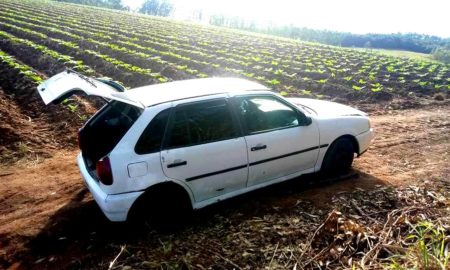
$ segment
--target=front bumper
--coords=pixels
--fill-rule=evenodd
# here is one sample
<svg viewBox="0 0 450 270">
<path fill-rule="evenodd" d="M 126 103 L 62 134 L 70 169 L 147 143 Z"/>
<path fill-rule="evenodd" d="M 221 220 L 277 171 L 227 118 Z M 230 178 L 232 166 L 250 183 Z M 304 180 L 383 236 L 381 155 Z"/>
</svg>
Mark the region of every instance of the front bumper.
<svg viewBox="0 0 450 270">
<path fill-rule="evenodd" d="M 374 133 L 372 128 L 369 129 L 369 130 L 358 135 L 356 137 L 357 140 L 359 145 L 359 151 L 358 156 L 362 155 L 369 147 L 374 137 Z"/>
<path fill-rule="evenodd" d="M 110 195 L 105 193 L 100 186 L 101 184 L 90 175 L 83 159 L 81 153 L 80 153 L 77 158 L 78 167 L 86 185 L 92 194 L 92 195 L 102 211 L 109 220 L 115 222 L 126 221 L 129 211 L 132 205 L 136 200 L 143 192 L 132 192 L 121 194 Z"/>
</svg>

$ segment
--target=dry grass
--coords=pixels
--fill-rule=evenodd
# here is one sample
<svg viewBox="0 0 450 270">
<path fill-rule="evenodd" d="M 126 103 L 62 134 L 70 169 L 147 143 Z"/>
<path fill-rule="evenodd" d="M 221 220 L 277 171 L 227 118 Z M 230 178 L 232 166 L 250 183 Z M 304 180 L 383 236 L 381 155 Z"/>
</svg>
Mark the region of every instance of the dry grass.
<svg viewBox="0 0 450 270">
<path fill-rule="evenodd" d="M 215 216 L 206 228 L 196 229 L 190 228 L 176 234 L 159 237 L 159 247 L 142 248 L 150 239 L 126 247 L 127 252 L 115 263 L 114 269 L 120 269 L 124 267 L 141 268 L 182 269 L 350 269 L 448 269 L 450 234 L 448 221 L 450 186 L 444 181 L 437 185 L 423 185 L 397 189 L 385 186 L 374 190 L 360 190 L 336 195 L 328 211 L 323 211 L 306 202 L 300 201 L 290 209 L 286 210 L 275 209 L 261 217 L 255 217 L 236 224 L 238 212 L 228 218 Z"/>
</svg>

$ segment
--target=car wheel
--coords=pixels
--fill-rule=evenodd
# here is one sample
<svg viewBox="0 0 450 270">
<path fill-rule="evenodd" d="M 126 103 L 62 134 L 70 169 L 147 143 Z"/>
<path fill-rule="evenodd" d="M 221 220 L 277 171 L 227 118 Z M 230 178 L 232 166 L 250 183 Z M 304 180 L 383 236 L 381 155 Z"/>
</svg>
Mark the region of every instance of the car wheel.
<svg viewBox="0 0 450 270">
<path fill-rule="evenodd" d="M 191 210 L 186 201 L 179 200 L 182 198 L 175 196 L 171 196 L 171 194 L 166 194 L 168 195 L 167 199 L 159 200 L 153 203 L 153 207 L 150 207 L 149 215 L 148 220 L 151 225 L 156 229 L 160 231 L 172 232 L 172 231 L 180 229 L 185 226 L 190 218 Z"/>
<path fill-rule="evenodd" d="M 344 138 L 339 139 L 332 143 L 325 156 L 323 161 L 321 170 L 322 174 L 329 176 L 334 176 L 339 175 L 345 173 L 349 171 L 353 162 L 355 151 L 353 143 L 349 138 Z"/>
<path fill-rule="evenodd" d="M 132 221 L 136 222 L 136 221 L 148 223 L 152 227 L 157 230 L 163 232 L 171 232 L 182 228 L 190 220 L 192 209 L 187 195 L 176 190 L 172 190 L 162 187 L 161 188 L 157 188 L 148 192 L 141 197 L 134 207 L 132 215 Z"/>
</svg>

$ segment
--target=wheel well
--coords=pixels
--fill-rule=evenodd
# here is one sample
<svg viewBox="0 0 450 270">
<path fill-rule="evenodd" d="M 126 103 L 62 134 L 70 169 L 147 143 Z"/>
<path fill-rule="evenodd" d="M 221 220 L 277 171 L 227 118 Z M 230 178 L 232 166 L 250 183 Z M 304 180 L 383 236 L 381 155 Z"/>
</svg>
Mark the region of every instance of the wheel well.
<svg viewBox="0 0 450 270">
<path fill-rule="evenodd" d="M 331 157 L 331 155 L 333 147 L 332 147 L 338 140 L 343 139 L 348 139 L 352 144 L 354 151 L 358 156 L 359 152 L 359 146 L 357 141 L 355 137 L 351 135 L 344 135 L 337 138 L 331 143 L 326 152 L 322 161 L 321 166 L 321 171 L 326 171 L 328 170 L 327 167 L 330 166 L 329 160 Z"/>
<path fill-rule="evenodd" d="M 149 207 L 149 204 L 165 199 L 169 197 L 173 198 L 178 202 L 185 203 L 192 208 L 192 204 L 191 199 L 189 195 L 185 189 L 180 185 L 173 182 L 164 182 L 148 187 L 141 196 L 139 196 L 130 209 L 127 217 L 134 216 Z"/>
<path fill-rule="evenodd" d="M 333 141 L 333 143 L 340 139 L 345 138 L 349 139 L 351 141 L 356 154 L 358 155 L 359 153 L 359 146 L 358 142 L 355 137 L 356 136 L 350 135 L 346 134 L 348 135 L 344 135 L 337 138 Z"/>
</svg>

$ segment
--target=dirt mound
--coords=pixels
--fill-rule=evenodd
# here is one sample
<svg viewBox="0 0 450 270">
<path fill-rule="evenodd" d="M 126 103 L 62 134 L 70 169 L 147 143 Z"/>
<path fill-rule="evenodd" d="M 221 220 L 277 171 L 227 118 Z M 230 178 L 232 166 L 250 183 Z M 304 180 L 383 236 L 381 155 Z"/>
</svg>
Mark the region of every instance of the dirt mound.
<svg viewBox="0 0 450 270">
<path fill-rule="evenodd" d="M 44 143 L 48 148 L 52 142 L 39 131 L 38 123 L 28 116 L 22 113 L 18 107 L 7 97 L 0 87 L 0 153 L 0 163 L 10 163 L 16 160 L 30 155 L 41 156 L 48 156 L 48 151 L 42 147 Z"/>
<path fill-rule="evenodd" d="M 36 84 L 19 74 L 17 70 L 11 69 L 4 64 L 0 63 L 0 102 L 0 163 L 11 163 L 25 157 L 33 159 L 38 159 L 41 157 L 47 157 L 56 149 L 61 149 L 74 148 L 77 144 L 77 130 L 81 127 L 83 122 L 94 110 L 90 107 L 88 103 L 81 100 L 71 101 L 76 103 L 77 108 L 75 112 L 71 112 L 68 107 L 53 105 L 45 106 L 38 94 L 36 90 Z"/>
</svg>

